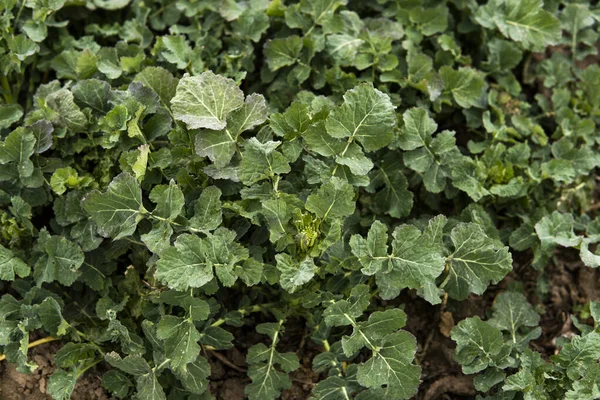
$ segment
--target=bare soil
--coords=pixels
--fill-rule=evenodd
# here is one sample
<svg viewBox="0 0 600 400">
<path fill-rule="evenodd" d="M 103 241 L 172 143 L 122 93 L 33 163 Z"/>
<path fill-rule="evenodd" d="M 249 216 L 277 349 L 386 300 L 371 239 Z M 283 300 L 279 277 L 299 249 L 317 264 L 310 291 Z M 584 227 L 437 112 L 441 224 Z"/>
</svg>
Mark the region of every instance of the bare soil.
<svg viewBox="0 0 600 400">
<path fill-rule="evenodd" d="M 29 352 L 30 360 L 36 363 L 38 367 L 33 373 L 29 375 L 18 373 L 15 368 L 15 366 L 4 361 L 0 363 L 0 399 L 5 400 L 52 400 L 51 396 L 47 394 L 47 386 L 49 377 L 56 369 L 53 358 L 53 354 L 61 347 L 61 343 L 57 342 L 52 342 L 32 348 Z M 101 385 L 101 378 L 97 371 L 91 370 L 79 379 L 72 394 L 72 400 L 109 400 L 110 396 L 105 392 Z"/>
</svg>

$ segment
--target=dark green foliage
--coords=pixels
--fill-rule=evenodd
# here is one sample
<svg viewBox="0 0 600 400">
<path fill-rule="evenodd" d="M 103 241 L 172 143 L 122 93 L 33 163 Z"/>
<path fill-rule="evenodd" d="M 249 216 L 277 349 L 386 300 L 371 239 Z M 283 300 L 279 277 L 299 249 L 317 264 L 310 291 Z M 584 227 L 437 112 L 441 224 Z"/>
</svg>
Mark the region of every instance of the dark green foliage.
<svg viewBox="0 0 600 400">
<path fill-rule="evenodd" d="M 449 1 L 250 0 L 73 0 L 6 0 L 0 2 L 0 288 L 0 352 L 23 373 L 36 368 L 27 358 L 30 331 L 43 331 L 66 344 L 54 357 L 58 368 L 47 384 L 54 399 L 69 399 L 77 378 L 99 363 L 106 363 L 103 386 L 118 399 L 210 399 L 208 353 L 237 346 L 246 353 L 249 399 L 273 400 L 292 385 L 291 375 L 303 362 L 284 339 L 293 324 L 307 324 L 307 338 L 322 348 L 311 366 L 321 377 L 312 390 L 313 399 L 409 399 L 419 391 L 421 368 L 415 360 L 418 340 L 404 328 L 408 318 L 397 298 L 410 289 L 431 304 L 462 301 L 500 282 L 527 253 L 535 270 L 545 270 L 557 248 L 575 248 L 586 266 L 599 267 L 600 220 L 593 215 L 594 171 L 600 164 L 596 123 L 600 123 L 600 66 L 588 61 L 596 55 L 600 9 L 584 2 L 528 0 Z M 484 321 L 476 316 L 459 322 L 452 332 L 456 359 L 481 393 L 501 399 L 591 399 L 600 397 L 599 328 L 576 323 L 581 335 L 559 341 L 560 352 L 547 361 L 529 347 L 540 335 L 539 313 L 519 291 L 500 293 Z M 258 332 L 261 342 L 242 343 L 231 334 L 236 327 Z M 598 303 L 590 303 L 590 315 L 600 320 Z"/>
</svg>

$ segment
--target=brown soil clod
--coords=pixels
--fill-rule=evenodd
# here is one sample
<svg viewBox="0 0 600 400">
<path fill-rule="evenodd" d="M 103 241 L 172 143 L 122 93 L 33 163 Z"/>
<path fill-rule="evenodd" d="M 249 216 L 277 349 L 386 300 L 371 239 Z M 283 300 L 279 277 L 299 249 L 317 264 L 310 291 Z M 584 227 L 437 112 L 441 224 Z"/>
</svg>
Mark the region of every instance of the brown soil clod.
<svg viewBox="0 0 600 400">
<path fill-rule="evenodd" d="M 452 312 L 445 311 L 440 314 L 440 321 L 439 328 L 441 333 L 446 337 L 450 337 L 451 332 L 455 325 L 455 324 Z"/>
<path fill-rule="evenodd" d="M 473 381 L 471 376 L 445 376 L 435 381 L 426 391 L 423 400 L 432 400 L 441 399 L 444 394 L 451 394 L 461 396 L 474 396 L 476 392 L 473 386 Z"/>
</svg>

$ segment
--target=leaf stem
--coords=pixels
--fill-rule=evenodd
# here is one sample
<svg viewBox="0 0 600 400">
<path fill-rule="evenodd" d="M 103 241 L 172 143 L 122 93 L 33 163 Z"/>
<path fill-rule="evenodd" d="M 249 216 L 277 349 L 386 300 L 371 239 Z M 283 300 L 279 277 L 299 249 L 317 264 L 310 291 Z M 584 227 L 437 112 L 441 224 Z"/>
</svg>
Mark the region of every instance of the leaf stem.
<svg viewBox="0 0 600 400">
<path fill-rule="evenodd" d="M 171 361 L 171 359 L 167 358 L 159 365 L 152 368 L 152 371 L 156 371 L 159 370 L 165 365 Z"/>
<path fill-rule="evenodd" d="M 14 22 L 14 28 L 12 29 L 16 30 L 18 22 L 22 13 L 22 11 L 26 2 L 26 0 L 23 0 L 16 16 Z"/>
<path fill-rule="evenodd" d="M 79 379 L 86 371 L 103 361 L 102 357 L 101 359 L 98 359 L 84 368 L 77 372 L 76 379 Z"/>
<path fill-rule="evenodd" d="M 28 349 L 50 342 L 59 340 L 60 339 L 50 336 L 43 338 L 30 343 L 29 342 Z M 6 354 L 1 354 L 0 357 L 0 361 L 2 361 L 6 358 Z"/>
<path fill-rule="evenodd" d="M 7 104 L 12 104 L 13 102 L 13 98 L 11 89 L 6 75 L 2 75 L 4 76 L 0 76 L 0 83 L 4 92 L 4 98 Z"/>
<path fill-rule="evenodd" d="M 271 306 L 275 303 L 262 303 L 264 304 L 255 305 L 244 308 L 238 309 L 237 311 L 244 315 L 251 313 L 265 311 L 266 308 Z M 220 318 L 211 324 L 211 326 L 216 327 L 221 325 L 226 322 L 226 319 L 222 318 Z"/>
</svg>

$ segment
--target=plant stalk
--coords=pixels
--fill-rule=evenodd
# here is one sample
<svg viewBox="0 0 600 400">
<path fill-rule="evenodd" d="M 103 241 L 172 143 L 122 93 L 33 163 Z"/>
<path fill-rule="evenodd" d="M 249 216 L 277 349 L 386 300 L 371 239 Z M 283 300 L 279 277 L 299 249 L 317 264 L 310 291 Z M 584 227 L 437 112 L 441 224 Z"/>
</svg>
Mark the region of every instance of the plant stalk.
<svg viewBox="0 0 600 400">
<path fill-rule="evenodd" d="M 28 349 L 47 343 L 59 340 L 60 339 L 50 336 L 49 337 L 43 338 L 30 343 L 29 342 Z M 0 357 L 0 361 L 2 361 L 6 358 L 6 354 L 1 354 Z"/>
</svg>

